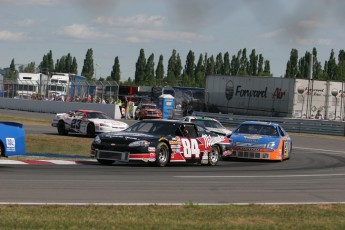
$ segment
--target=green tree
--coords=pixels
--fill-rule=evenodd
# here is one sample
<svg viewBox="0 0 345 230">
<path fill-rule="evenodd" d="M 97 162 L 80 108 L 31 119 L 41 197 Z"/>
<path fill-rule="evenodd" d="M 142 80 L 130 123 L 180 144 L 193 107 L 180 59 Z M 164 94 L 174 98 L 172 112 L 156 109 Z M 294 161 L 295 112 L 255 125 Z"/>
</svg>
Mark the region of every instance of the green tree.
<svg viewBox="0 0 345 230">
<path fill-rule="evenodd" d="M 94 73 L 94 66 L 93 55 L 93 51 L 91 47 L 90 49 L 88 49 L 84 60 L 84 64 L 82 70 L 81 75 L 84 76 L 90 81 L 93 79 Z M 95 78 L 97 77 L 96 75 Z"/>
<path fill-rule="evenodd" d="M 195 83 L 195 59 L 194 52 L 193 52 L 190 50 L 187 55 L 184 71 L 183 78 L 183 82 L 189 84 L 187 85 L 193 86 Z"/>
<path fill-rule="evenodd" d="M 337 66 L 335 58 L 334 50 L 332 48 L 331 52 L 327 65 L 328 66 L 327 71 L 328 79 L 326 80 L 334 81 L 332 80 L 337 80 L 336 71 L 337 73 Z"/>
<path fill-rule="evenodd" d="M 22 71 L 18 71 L 20 72 L 31 73 L 36 73 L 36 67 L 35 62 L 32 62 L 28 64 L 28 65 L 24 67 Z"/>
<path fill-rule="evenodd" d="M 240 59 L 239 73 L 237 73 L 241 76 L 247 76 L 248 74 L 248 64 L 247 51 L 245 47 L 240 55 L 239 61 Z"/>
<path fill-rule="evenodd" d="M 270 69 L 270 61 L 269 60 L 265 60 L 264 65 L 264 76 L 271 76 Z"/>
<path fill-rule="evenodd" d="M 144 49 L 140 49 L 140 53 L 138 59 L 136 63 L 135 77 L 134 81 L 136 85 L 139 85 L 143 83 L 145 78 L 145 73 L 146 61 Z"/>
<path fill-rule="evenodd" d="M 215 61 L 213 55 L 211 55 L 208 59 L 206 67 L 205 74 L 206 76 L 211 75 L 215 75 Z"/>
<path fill-rule="evenodd" d="M 75 57 L 73 57 L 71 68 L 71 73 L 78 74 L 78 66 L 77 61 Z"/>
<path fill-rule="evenodd" d="M 292 49 L 290 53 L 290 58 L 288 62 L 287 61 L 287 65 L 285 77 L 288 78 L 296 78 L 298 74 L 298 50 L 296 49 Z"/>
<path fill-rule="evenodd" d="M 198 87 L 204 87 L 205 85 L 205 69 L 203 63 L 204 63 L 203 59 L 203 55 L 201 54 L 200 53 L 199 58 L 196 67 L 195 74 L 196 82 L 195 86 Z"/>
<path fill-rule="evenodd" d="M 172 52 L 172 54 L 169 59 L 168 61 L 167 74 L 166 81 L 167 81 L 169 85 L 173 85 L 177 80 L 176 74 L 177 70 L 176 72 L 177 64 L 177 54 L 175 48 Z M 163 82 L 159 82 L 159 85 L 163 85 Z"/>
<path fill-rule="evenodd" d="M 155 78 L 156 80 L 154 86 L 156 86 L 163 81 L 164 77 L 164 70 L 163 59 L 163 55 L 160 55 L 159 59 L 155 73 L 156 74 L 156 78 Z"/>
<path fill-rule="evenodd" d="M 215 70 L 215 74 L 221 75 L 225 74 L 223 72 L 223 67 L 224 63 L 223 60 L 223 56 L 221 52 L 216 56 Z"/>
<path fill-rule="evenodd" d="M 313 58 L 313 79 L 319 79 L 321 78 L 323 73 L 322 69 L 321 64 L 318 60 L 317 55 L 317 51 L 315 47 L 314 47 L 312 52 Z"/>
<path fill-rule="evenodd" d="M 252 49 L 252 51 L 249 57 L 249 62 L 248 71 L 249 75 L 253 76 L 257 76 L 258 74 L 257 70 L 258 62 L 258 55 L 256 55 L 256 53 L 255 49 Z"/>
<path fill-rule="evenodd" d="M 341 60 L 338 64 L 336 75 L 337 76 L 336 80 L 339 81 L 345 81 L 345 60 Z"/>
<path fill-rule="evenodd" d="M 225 75 L 229 75 L 231 74 L 230 70 L 231 72 L 230 60 L 230 56 L 228 52 L 227 51 L 224 55 L 223 71 L 222 75 L 223 74 Z"/>
<path fill-rule="evenodd" d="M 10 64 L 10 65 L 8 73 L 8 78 L 12 80 L 16 80 L 16 71 L 14 58 L 13 58 Z"/>
<path fill-rule="evenodd" d="M 239 70 L 239 64 L 240 66 L 239 59 L 239 54 L 240 54 L 239 52 L 237 56 L 233 55 L 231 61 L 230 65 L 231 67 L 230 72 L 232 76 L 236 76 L 238 74 Z"/>
<path fill-rule="evenodd" d="M 262 54 L 260 54 L 258 58 L 258 76 L 261 76 L 265 75 L 263 74 L 264 70 L 263 72 L 264 59 Z"/>
<path fill-rule="evenodd" d="M 154 54 L 152 53 L 147 60 L 147 62 L 145 68 L 145 73 L 144 84 L 147 85 L 151 86 L 154 85 L 155 81 L 154 68 Z"/>
<path fill-rule="evenodd" d="M 48 75 L 50 73 L 55 71 L 54 68 L 54 62 L 52 54 L 52 53 L 51 49 L 46 55 L 44 55 L 42 60 L 40 64 L 39 63 L 40 72 L 44 73 Z"/>
<path fill-rule="evenodd" d="M 114 60 L 114 64 L 112 68 L 111 74 L 110 76 L 111 80 L 115 81 L 119 84 L 121 76 L 120 69 L 120 65 L 118 56 L 116 56 Z"/>
</svg>

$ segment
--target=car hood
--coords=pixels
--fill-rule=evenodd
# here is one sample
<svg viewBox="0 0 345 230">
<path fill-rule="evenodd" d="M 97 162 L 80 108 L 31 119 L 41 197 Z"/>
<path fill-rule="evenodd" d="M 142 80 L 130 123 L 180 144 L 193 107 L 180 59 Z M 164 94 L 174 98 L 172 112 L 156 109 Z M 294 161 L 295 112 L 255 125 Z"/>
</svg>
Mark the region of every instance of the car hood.
<svg viewBox="0 0 345 230">
<path fill-rule="evenodd" d="M 207 127 L 208 130 L 215 133 L 225 135 L 229 135 L 233 132 L 225 128 L 215 128 Z"/>
<path fill-rule="evenodd" d="M 119 132 L 113 132 L 100 134 L 99 137 L 102 141 L 104 140 L 108 140 L 117 141 L 115 140 L 121 141 L 121 140 L 125 141 L 125 140 L 130 142 L 134 141 L 145 140 L 155 139 L 159 137 L 156 135 L 142 133 L 134 132 L 121 131 Z"/>
<path fill-rule="evenodd" d="M 110 119 L 87 119 L 89 120 L 96 124 L 104 123 L 107 124 L 111 124 L 112 126 L 121 127 L 128 127 L 127 123 L 123 122 Z"/>
</svg>

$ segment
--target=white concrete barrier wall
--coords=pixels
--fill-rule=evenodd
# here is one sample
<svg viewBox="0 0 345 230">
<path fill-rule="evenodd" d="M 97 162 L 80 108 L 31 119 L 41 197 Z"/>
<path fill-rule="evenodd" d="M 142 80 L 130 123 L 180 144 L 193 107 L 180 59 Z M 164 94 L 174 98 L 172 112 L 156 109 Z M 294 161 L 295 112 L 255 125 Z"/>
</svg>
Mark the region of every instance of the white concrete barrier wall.
<svg viewBox="0 0 345 230">
<path fill-rule="evenodd" d="M 9 109 L 26 111 L 48 113 L 58 113 L 67 112 L 71 110 L 82 109 L 91 110 L 95 110 L 104 112 L 115 119 L 121 119 L 121 115 L 119 106 L 112 104 L 85 103 L 79 102 L 73 102 L 53 101 L 27 100 L 7 98 L 0 98 L 0 109 Z"/>
</svg>

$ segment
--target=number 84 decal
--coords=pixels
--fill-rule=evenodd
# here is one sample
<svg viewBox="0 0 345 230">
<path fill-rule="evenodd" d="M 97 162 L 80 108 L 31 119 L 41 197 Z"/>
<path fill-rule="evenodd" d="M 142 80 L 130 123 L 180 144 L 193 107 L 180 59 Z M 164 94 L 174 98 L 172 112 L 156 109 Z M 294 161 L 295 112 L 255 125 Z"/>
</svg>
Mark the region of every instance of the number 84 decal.
<svg viewBox="0 0 345 230">
<path fill-rule="evenodd" d="M 198 143 L 196 139 L 193 139 L 181 138 L 181 142 L 183 147 L 183 154 L 186 159 L 191 159 L 193 154 L 197 160 L 198 159 L 200 158 L 200 151 Z"/>
</svg>

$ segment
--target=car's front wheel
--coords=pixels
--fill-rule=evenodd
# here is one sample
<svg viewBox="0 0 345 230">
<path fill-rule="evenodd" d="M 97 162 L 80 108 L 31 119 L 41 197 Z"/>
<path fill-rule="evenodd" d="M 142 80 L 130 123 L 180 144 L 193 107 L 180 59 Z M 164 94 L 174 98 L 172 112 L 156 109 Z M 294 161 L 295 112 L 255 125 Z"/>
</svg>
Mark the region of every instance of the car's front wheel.
<svg viewBox="0 0 345 230">
<path fill-rule="evenodd" d="M 219 160 L 220 155 L 220 151 L 219 147 L 215 145 L 216 146 L 212 146 L 212 150 L 208 153 L 208 165 L 213 166 L 217 165 L 217 164 Z"/>
<path fill-rule="evenodd" d="M 168 145 L 165 143 L 161 142 L 157 145 L 156 152 L 156 165 L 162 167 L 166 166 L 168 164 L 170 156 L 170 153 Z"/>
<path fill-rule="evenodd" d="M 94 124 L 90 123 L 89 123 L 87 127 L 87 136 L 90 137 L 95 137 L 95 128 Z"/>
<path fill-rule="evenodd" d="M 65 125 L 63 121 L 59 121 L 57 125 L 58 134 L 61 135 L 67 135 L 68 133 L 68 132 L 65 127 Z"/>
</svg>

